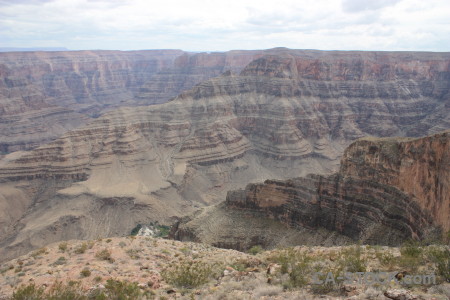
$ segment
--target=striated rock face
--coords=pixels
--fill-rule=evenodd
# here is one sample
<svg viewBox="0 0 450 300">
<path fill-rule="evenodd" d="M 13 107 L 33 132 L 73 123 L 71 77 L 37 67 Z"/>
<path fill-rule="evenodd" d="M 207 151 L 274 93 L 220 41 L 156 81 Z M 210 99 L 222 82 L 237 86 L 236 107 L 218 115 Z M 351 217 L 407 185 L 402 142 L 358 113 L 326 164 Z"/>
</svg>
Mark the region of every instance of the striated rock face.
<svg viewBox="0 0 450 300">
<path fill-rule="evenodd" d="M 432 217 L 434 223 L 440 225 L 446 231 L 450 230 L 450 131 L 418 139 L 364 139 L 349 146 L 343 155 L 340 173 L 347 177 L 359 178 L 364 180 L 373 181 L 386 185 L 394 186 L 413 199 L 419 206 L 421 210 L 429 213 Z"/>
<path fill-rule="evenodd" d="M 204 80 L 217 76 L 226 71 L 240 72 L 251 60 L 262 55 L 265 51 L 233 51 L 222 53 L 187 53 L 180 50 L 151 50 L 147 51 L 82 51 L 60 52 L 22 52 L 0 53 L 0 153 L 9 153 L 19 150 L 30 149 L 49 141 L 71 129 L 78 127 L 108 110 L 118 107 L 155 104 L 165 102 L 187 89 Z"/>
<path fill-rule="evenodd" d="M 247 248 L 257 243 L 271 247 L 292 235 L 271 236 L 271 229 L 267 228 L 268 236 L 261 238 L 255 243 L 255 237 L 249 229 L 245 235 L 237 230 L 230 230 L 226 238 L 214 224 L 205 229 L 198 225 L 199 218 L 202 224 L 218 223 L 229 225 L 232 216 L 237 215 L 241 216 L 246 213 L 253 217 L 238 221 L 243 228 L 256 217 L 265 217 L 301 231 L 322 228 L 364 243 L 399 244 L 404 240 L 409 238 L 428 239 L 438 237 L 439 229 L 449 230 L 450 210 L 450 200 L 448 196 L 450 161 L 450 131 L 443 133 L 417 139 L 365 139 L 357 141 L 347 148 L 342 159 L 340 172 L 330 176 L 311 175 L 286 181 L 274 180 L 267 180 L 262 184 L 249 184 L 245 189 L 228 192 L 224 206 L 219 206 L 208 213 L 204 213 L 181 221 L 174 228 L 172 236 L 181 240 L 193 240 L 217 244 L 219 236 L 222 243 L 232 248 Z M 315 243 L 324 244 L 323 233 L 318 232 Z M 307 234 L 304 239 L 296 242 L 306 244 L 310 238 Z M 241 243 L 232 244 L 240 239 Z"/>
<path fill-rule="evenodd" d="M 18 150 L 29 149 L 53 139 L 67 131 L 86 123 L 92 117 L 97 115 L 108 108 L 120 105 L 124 105 L 133 99 L 133 93 L 153 75 L 160 70 L 172 66 L 174 59 L 184 53 L 179 50 L 156 50 L 154 51 L 135 51 L 131 52 L 109 51 L 38 52 L 22 52 L 0 53 L 0 151 L 9 153 Z"/>
<path fill-rule="evenodd" d="M 262 56 L 267 53 L 277 52 L 276 48 L 271 50 L 237 51 L 237 50 L 225 52 L 200 53 L 196 54 L 189 53 L 185 53 L 176 58 L 171 68 L 164 69 L 152 76 L 149 81 L 142 86 L 136 96 L 136 100 L 141 104 L 156 104 L 165 102 L 169 99 L 175 97 L 181 92 L 189 89 L 197 84 L 210 78 L 218 76 L 224 73 L 237 74 L 253 60 Z"/>
<path fill-rule="evenodd" d="M 110 111 L 85 126 L 69 132 L 53 142 L 26 153 L 10 157 L 0 163 L 0 206 L 11 213 L 1 216 L 0 253 L 4 257 L 60 239 L 128 234 L 134 224 L 155 221 L 168 224 L 175 216 L 185 216 L 201 206 L 223 200 L 228 190 L 242 188 L 248 183 L 272 178 L 281 179 L 303 176 L 312 172 L 322 174 L 336 172 L 342 151 L 355 139 L 367 135 L 382 136 L 412 134 L 428 134 L 449 126 L 449 53 L 392 53 L 300 51 L 274 48 L 270 54 L 254 60 L 238 76 L 230 72 L 204 82 L 164 104 L 144 107 L 129 107 Z M 423 235 L 416 225 L 406 222 L 392 233 L 387 242 L 409 234 Z M 352 185 L 338 176 L 328 182 L 330 193 L 341 194 L 344 188 L 351 190 Z M 366 188 L 396 198 L 399 206 L 405 201 L 401 193 L 385 191 L 379 186 L 367 183 Z M 312 190 L 321 182 L 316 176 L 304 180 Z M 379 216 L 386 228 L 392 220 Z M 363 75 L 374 73 L 377 65 L 383 70 L 373 75 Z M 360 187 L 355 185 L 353 194 L 361 193 Z M 427 215 L 420 215 L 421 221 L 428 222 Z M 366 226 L 362 215 L 359 227 Z M 332 220 L 323 220 L 324 224 L 334 224 Z M 367 238 L 377 238 L 368 232 Z M 401 216 L 409 221 L 410 215 Z"/>
</svg>

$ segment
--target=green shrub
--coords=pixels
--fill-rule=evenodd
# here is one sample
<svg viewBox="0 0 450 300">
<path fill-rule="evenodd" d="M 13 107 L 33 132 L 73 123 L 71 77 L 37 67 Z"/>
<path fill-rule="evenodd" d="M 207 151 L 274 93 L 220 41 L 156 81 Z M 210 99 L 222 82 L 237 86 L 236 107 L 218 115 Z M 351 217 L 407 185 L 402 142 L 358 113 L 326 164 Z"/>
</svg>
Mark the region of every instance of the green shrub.
<svg viewBox="0 0 450 300">
<path fill-rule="evenodd" d="M 108 279 L 106 284 L 104 293 L 109 300 L 126 300 L 130 299 L 131 300 L 138 299 L 142 294 L 139 288 L 137 283 L 133 283 L 111 279 Z"/>
<path fill-rule="evenodd" d="M 411 240 L 406 242 L 402 245 L 400 251 L 402 255 L 403 256 L 407 256 L 415 258 L 420 258 L 423 252 L 423 248 L 421 247 L 420 243 L 416 241 Z"/>
<path fill-rule="evenodd" d="M 35 251 L 30 255 L 34 258 L 35 258 L 39 256 L 41 256 L 47 253 L 47 248 L 43 247 L 44 248 L 41 248 Z"/>
<path fill-rule="evenodd" d="M 362 257 L 362 248 L 360 245 L 358 245 L 344 249 L 342 249 L 340 254 L 341 258 L 339 262 L 340 266 L 345 270 L 348 272 L 365 272 L 366 270 L 366 261 L 367 260 Z"/>
<path fill-rule="evenodd" d="M 101 260 L 105 260 L 111 262 L 111 263 L 115 261 L 114 260 L 111 256 L 111 252 L 107 249 L 105 247 L 105 249 L 98 251 L 95 255 L 96 258 Z"/>
<path fill-rule="evenodd" d="M 312 270 L 310 264 L 313 259 L 309 256 L 301 252 L 291 248 L 285 249 L 287 250 L 282 250 L 276 255 L 269 259 L 277 263 L 281 266 L 280 270 L 282 274 L 289 274 L 289 282 L 285 283 L 285 287 L 302 287 L 308 283 L 308 274 L 310 274 Z"/>
<path fill-rule="evenodd" d="M 250 254 L 255 255 L 264 251 L 262 247 L 259 245 L 256 245 L 252 247 L 248 250 L 249 255 Z"/>
<path fill-rule="evenodd" d="M 435 248 L 431 248 L 428 252 L 428 256 L 431 261 L 435 264 L 436 271 L 436 275 L 440 276 L 444 281 L 449 282 L 450 282 L 450 249 L 447 248 L 443 249 Z"/>
<path fill-rule="evenodd" d="M 176 264 L 164 269 L 161 274 L 164 280 L 169 283 L 182 288 L 194 288 L 199 286 L 208 282 L 210 278 L 215 274 L 214 269 L 212 265 L 208 263 L 189 259 L 185 259 Z"/>
<path fill-rule="evenodd" d="M 142 299 L 142 296 L 150 296 L 140 291 L 137 283 L 131 283 L 124 281 L 109 279 L 105 285 L 104 289 L 98 289 L 91 292 L 87 295 L 83 292 L 80 282 L 76 281 L 70 281 L 67 285 L 57 281 L 50 289 L 47 293 L 43 287 L 38 287 L 33 283 L 26 286 L 22 285 L 14 291 L 12 298 L 14 300 L 86 300 L 90 299 L 97 300 L 127 300 Z M 146 299 L 149 297 L 143 297 Z"/>
<path fill-rule="evenodd" d="M 27 286 L 23 285 L 16 289 L 13 293 L 12 299 L 15 300 L 44 300 L 44 288 L 42 287 L 38 287 L 33 283 L 32 283 L 28 285 Z"/>
<path fill-rule="evenodd" d="M 83 242 L 83 243 L 75 248 L 74 252 L 77 254 L 81 254 L 85 253 L 88 247 L 87 243 L 85 242 Z"/>
<path fill-rule="evenodd" d="M 52 266 L 63 265 L 67 263 L 67 261 L 65 257 L 62 256 L 58 258 L 52 265 Z"/>
<path fill-rule="evenodd" d="M 69 284 L 65 285 L 61 282 L 56 282 L 47 293 L 45 299 L 52 300 L 84 300 L 88 298 L 81 292 L 81 287 L 79 283 L 80 282 L 72 282 L 72 284 L 71 285 L 69 281 Z"/>
<path fill-rule="evenodd" d="M 58 246 L 59 250 L 64 253 L 67 249 L 68 247 L 68 243 L 66 242 L 61 242 Z"/>
<path fill-rule="evenodd" d="M 139 259 L 140 257 L 139 253 L 143 250 L 133 249 L 129 249 L 127 250 L 126 251 L 126 252 L 131 259 Z"/>
<path fill-rule="evenodd" d="M 91 274 L 91 270 L 90 272 L 89 268 L 85 267 L 81 272 L 80 270 L 80 275 L 83 277 L 89 277 Z"/>
<path fill-rule="evenodd" d="M 136 236 L 139 232 L 139 231 L 142 227 L 142 225 L 141 224 L 137 224 L 131 231 L 130 235 L 132 236 Z"/>
</svg>

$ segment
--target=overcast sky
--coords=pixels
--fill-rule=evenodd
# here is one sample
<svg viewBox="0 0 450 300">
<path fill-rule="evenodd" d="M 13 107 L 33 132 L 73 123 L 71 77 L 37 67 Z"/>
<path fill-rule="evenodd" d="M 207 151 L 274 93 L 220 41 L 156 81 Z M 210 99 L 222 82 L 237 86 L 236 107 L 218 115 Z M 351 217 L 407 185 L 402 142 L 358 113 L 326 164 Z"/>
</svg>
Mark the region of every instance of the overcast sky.
<svg viewBox="0 0 450 300">
<path fill-rule="evenodd" d="M 450 51 L 450 0 L 444 0 L 256 0 L 158 0 L 0 0 L 0 47 L 66 47 L 73 50 L 86 49 L 180 49 L 194 51 L 222 51 L 234 49 L 264 49 L 276 47 L 285 47 L 299 49 L 344 50 L 401 50 L 424 51 Z"/>
</svg>

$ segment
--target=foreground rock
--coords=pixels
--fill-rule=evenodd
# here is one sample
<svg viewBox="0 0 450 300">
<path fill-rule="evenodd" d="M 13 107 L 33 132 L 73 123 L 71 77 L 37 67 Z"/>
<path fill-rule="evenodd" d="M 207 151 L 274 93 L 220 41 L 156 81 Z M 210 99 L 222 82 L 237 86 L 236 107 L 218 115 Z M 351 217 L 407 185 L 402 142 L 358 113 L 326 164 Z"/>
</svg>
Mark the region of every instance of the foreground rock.
<svg viewBox="0 0 450 300">
<path fill-rule="evenodd" d="M 189 243 L 145 237 L 129 237 L 82 241 L 72 240 L 50 245 L 0 265 L 0 299 L 10 299 L 13 292 L 19 293 L 22 287 L 30 286 L 60 294 L 65 290 L 70 290 L 81 299 L 103 292 L 108 294 L 112 286 L 120 287 L 126 285 L 127 289 L 113 289 L 115 297 L 126 294 L 133 299 L 163 299 L 322 299 L 388 299 L 405 299 L 446 299 L 450 294 L 450 286 L 439 271 L 438 265 L 443 262 L 434 260 L 450 249 L 440 246 L 418 247 L 410 248 L 421 253 L 420 257 L 410 256 L 409 248 L 397 248 L 360 246 L 338 247 L 299 247 L 269 251 L 255 251 L 256 255 L 211 247 L 203 244 Z M 394 274 L 407 270 L 409 274 L 436 274 L 432 281 L 410 286 L 394 276 L 382 284 L 369 284 L 353 278 L 324 285 L 316 282 L 317 272 L 326 273 L 331 272 L 338 276 L 338 270 L 350 272 L 388 272 Z M 446 259 L 450 259 L 449 251 Z"/>
</svg>

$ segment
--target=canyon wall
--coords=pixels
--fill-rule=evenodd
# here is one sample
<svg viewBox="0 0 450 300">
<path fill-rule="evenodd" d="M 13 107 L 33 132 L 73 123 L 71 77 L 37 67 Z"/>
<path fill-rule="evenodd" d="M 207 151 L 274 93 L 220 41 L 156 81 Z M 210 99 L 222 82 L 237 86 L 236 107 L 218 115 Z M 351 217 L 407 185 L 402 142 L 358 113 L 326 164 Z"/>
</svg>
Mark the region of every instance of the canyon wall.
<svg viewBox="0 0 450 300">
<path fill-rule="evenodd" d="M 328 237 L 324 238 L 323 230 L 337 234 L 341 239 L 334 238 L 335 243 L 348 242 L 344 237 L 370 244 L 400 245 L 404 240 L 412 238 L 429 241 L 440 237 L 443 232 L 450 230 L 450 200 L 448 196 L 450 161 L 450 131 L 442 133 L 417 139 L 388 138 L 384 139 L 363 139 L 354 143 L 347 148 L 341 162 L 341 170 L 332 176 L 310 175 L 305 177 L 286 180 L 267 180 L 263 183 L 247 185 L 245 189 L 228 192 L 225 204 L 198 213 L 190 217 L 182 219 L 172 230 L 172 237 L 182 240 L 195 240 L 229 248 L 246 249 L 257 244 L 267 247 L 275 247 L 285 239 L 292 239 L 292 233 L 279 232 L 279 236 L 272 236 L 273 228 L 267 227 L 268 236 L 261 238 L 255 235 L 255 230 L 231 229 L 238 224 L 244 228 L 249 228 L 256 220 L 264 218 L 284 224 L 289 230 L 297 229 L 304 239 L 297 237 L 290 243 L 311 244 L 311 230 L 315 230 L 317 236 L 313 244 L 325 244 Z M 224 227 L 229 229 L 225 236 Z M 236 215 L 242 220 L 236 222 Z M 199 224 L 209 224 L 206 227 Z M 276 229 L 278 225 L 271 225 Z"/>
<path fill-rule="evenodd" d="M 338 170 L 340 158 L 345 148 L 356 139 L 367 135 L 380 136 L 425 135 L 449 128 L 450 53 L 331 52 L 272 49 L 270 53 L 253 60 L 237 75 L 233 69 L 238 63 L 225 63 L 231 71 L 200 83 L 165 104 L 136 107 L 124 107 L 107 112 L 87 125 L 66 133 L 55 141 L 0 162 L 0 205 L 5 213 L 1 216 L 0 253 L 5 257 L 55 240 L 127 234 L 135 224 L 153 221 L 168 224 L 176 217 L 185 215 L 202 206 L 219 202 L 224 199 L 228 190 L 242 188 L 250 182 L 261 182 L 267 179 L 286 179 L 314 173 L 329 174 Z M 338 194 L 353 187 L 343 179 L 335 178 L 328 183 L 330 193 Z M 367 190 L 386 194 L 403 204 L 403 196 L 368 183 Z M 391 236 L 402 236 L 407 232 L 422 235 L 412 224 L 404 223 Z M 303 179 L 313 189 L 318 178 Z M 388 226 L 392 220 L 379 217 Z M 344 182 L 332 190 L 333 182 Z M 427 216 L 417 215 L 427 223 Z M 353 194 L 361 191 L 355 185 Z"/>
<path fill-rule="evenodd" d="M 33 148 L 57 137 L 69 130 L 78 127 L 112 108 L 127 106 L 146 105 L 166 102 L 183 91 L 206 79 L 217 76 L 226 71 L 238 72 L 255 58 L 261 56 L 264 51 L 233 51 L 222 53 L 189 53 L 178 50 L 150 50 L 146 51 L 81 51 L 59 52 L 22 52 L 0 53 L 0 154 Z"/>
</svg>

